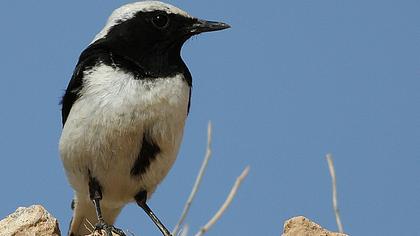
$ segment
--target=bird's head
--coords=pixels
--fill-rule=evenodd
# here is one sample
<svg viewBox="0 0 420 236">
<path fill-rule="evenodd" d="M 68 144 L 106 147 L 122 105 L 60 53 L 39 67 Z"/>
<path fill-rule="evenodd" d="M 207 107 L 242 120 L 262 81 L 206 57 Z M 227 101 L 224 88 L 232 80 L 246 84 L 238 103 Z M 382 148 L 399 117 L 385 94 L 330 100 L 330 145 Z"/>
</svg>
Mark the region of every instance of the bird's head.
<svg viewBox="0 0 420 236">
<path fill-rule="evenodd" d="M 178 60 L 180 60 L 180 51 L 184 42 L 192 36 L 204 32 L 215 31 L 225 29 L 230 27 L 228 24 L 217 22 L 202 20 L 191 16 L 183 10 L 168 4 L 157 1 L 142 1 L 125 5 L 115 10 L 109 18 L 105 26 L 96 36 L 90 46 L 105 48 L 114 53 L 128 58 L 148 69 L 159 70 L 170 67 L 176 66 Z"/>
</svg>

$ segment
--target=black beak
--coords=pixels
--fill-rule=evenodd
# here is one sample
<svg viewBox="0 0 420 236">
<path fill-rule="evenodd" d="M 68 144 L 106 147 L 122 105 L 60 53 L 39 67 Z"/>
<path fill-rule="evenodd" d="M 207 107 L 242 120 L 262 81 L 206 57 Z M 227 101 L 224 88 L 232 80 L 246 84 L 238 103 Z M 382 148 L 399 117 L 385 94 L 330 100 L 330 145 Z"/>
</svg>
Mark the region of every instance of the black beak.
<svg viewBox="0 0 420 236">
<path fill-rule="evenodd" d="M 230 28 L 230 25 L 220 22 L 208 21 L 199 19 L 188 29 L 189 33 L 193 34 L 197 34 L 205 32 L 217 31 L 225 29 Z"/>
</svg>

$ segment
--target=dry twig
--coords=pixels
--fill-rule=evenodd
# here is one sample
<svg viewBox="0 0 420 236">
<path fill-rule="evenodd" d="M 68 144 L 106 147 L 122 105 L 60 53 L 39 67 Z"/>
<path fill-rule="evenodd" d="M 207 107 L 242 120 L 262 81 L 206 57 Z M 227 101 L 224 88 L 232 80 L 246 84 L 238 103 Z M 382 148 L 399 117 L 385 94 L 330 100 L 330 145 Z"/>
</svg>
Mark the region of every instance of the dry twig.
<svg viewBox="0 0 420 236">
<path fill-rule="evenodd" d="M 207 146 L 206 153 L 204 159 L 197 176 L 192 190 L 185 205 L 182 213 L 180 218 L 174 228 L 172 232 L 172 235 L 176 236 L 179 232 L 180 228 L 184 221 L 188 213 L 191 206 L 193 200 L 197 192 L 208 164 L 208 162 L 211 156 L 212 152 L 211 146 L 212 138 L 212 125 L 210 120 L 208 124 L 207 135 Z"/>
<path fill-rule="evenodd" d="M 337 199 L 336 179 L 335 171 L 332 158 L 332 154 L 327 154 L 326 157 L 328 164 L 329 170 L 332 180 L 332 195 L 333 207 L 337 224 L 339 232 L 342 233 L 344 232 L 340 217 Z"/>
<path fill-rule="evenodd" d="M 180 231 L 179 236 L 188 236 L 189 230 L 189 225 L 187 224 L 183 226 Z M 175 234 L 174 236 L 176 236 Z"/>
<path fill-rule="evenodd" d="M 247 176 L 250 168 L 248 165 L 242 172 L 240 176 L 236 179 L 235 183 L 230 192 L 228 196 L 223 204 L 213 217 L 210 219 L 208 223 L 199 230 L 200 231 L 195 234 L 195 236 L 201 236 L 209 230 L 220 218 L 226 210 L 231 203 L 237 191 L 245 177 Z"/>
</svg>

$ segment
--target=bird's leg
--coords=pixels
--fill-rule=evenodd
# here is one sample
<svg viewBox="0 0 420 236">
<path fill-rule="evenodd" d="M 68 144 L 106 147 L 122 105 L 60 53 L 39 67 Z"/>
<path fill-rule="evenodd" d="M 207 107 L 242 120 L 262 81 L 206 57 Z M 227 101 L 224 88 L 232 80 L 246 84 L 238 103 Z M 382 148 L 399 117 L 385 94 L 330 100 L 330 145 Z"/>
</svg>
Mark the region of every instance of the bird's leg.
<svg viewBox="0 0 420 236">
<path fill-rule="evenodd" d="M 113 232 L 121 236 L 125 236 L 125 233 L 120 229 L 116 228 L 113 226 L 106 223 L 103 217 L 100 205 L 100 201 L 102 200 L 102 192 L 101 187 L 99 183 L 96 178 L 92 177 L 89 170 L 89 192 L 90 198 L 94 204 L 98 220 L 98 222 L 95 226 L 95 231 L 98 231 L 105 230 L 107 236 L 113 236 Z"/>
<path fill-rule="evenodd" d="M 165 236 L 172 236 L 170 232 L 167 229 L 157 217 L 149 207 L 146 202 L 147 198 L 147 192 L 145 191 L 141 191 L 135 196 L 135 200 L 139 207 L 140 206 L 146 213 L 159 229 L 162 233 Z"/>
</svg>

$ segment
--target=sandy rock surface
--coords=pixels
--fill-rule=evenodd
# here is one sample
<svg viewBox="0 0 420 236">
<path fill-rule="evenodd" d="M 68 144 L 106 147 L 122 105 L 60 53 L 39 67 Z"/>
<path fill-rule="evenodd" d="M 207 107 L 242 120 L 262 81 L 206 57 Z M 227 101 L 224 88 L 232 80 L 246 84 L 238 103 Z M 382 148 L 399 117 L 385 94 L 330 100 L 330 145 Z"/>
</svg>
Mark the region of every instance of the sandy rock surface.
<svg viewBox="0 0 420 236">
<path fill-rule="evenodd" d="M 0 236 L 30 236 L 34 235 L 36 236 L 40 235 L 55 236 L 61 236 L 57 219 L 55 218 L 40 205 L 33 205 L 29 207 L 19 207 L 16 211 L 0 221 Z"/>
<path fill-rule="evenodd" d="M 59 236 L 61 235 L 58 222 L 46 209 L 39 205 L 35 205 L 28 207 L 19 207 L 16 211 L 0 221 L 0 236 Z M 302 216 L 298 216 L 290 219 L 285 222 L 282 236 L 347 236 L 346 234 L 331 232 L 321 227 L 321 226 Z M 96 232 L 88 236 L 93 236 L 106 235 L 105 232 L 100 233 Z"/>
<path fill-rule="evenodd" d="M 285 222 L 282 236 L 347 236 L 346 234 L 331 232 L 327 230 L 322 228 L 321 226 L 302 216 L 298 216 L 290 219 Z"/>
</svg>

